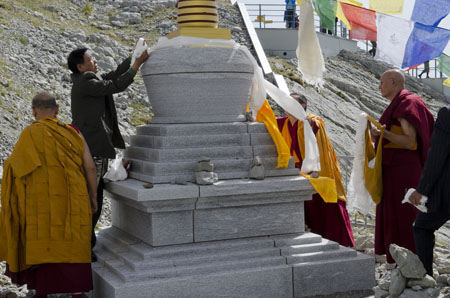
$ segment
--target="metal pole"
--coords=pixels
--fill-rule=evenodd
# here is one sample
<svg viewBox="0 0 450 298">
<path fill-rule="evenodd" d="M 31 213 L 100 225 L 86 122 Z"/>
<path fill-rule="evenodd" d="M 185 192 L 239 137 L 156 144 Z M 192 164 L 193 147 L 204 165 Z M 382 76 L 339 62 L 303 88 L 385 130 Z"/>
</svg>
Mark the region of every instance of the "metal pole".
<svg viewBox="0 0 450 298">
<path fill-rule="evenodd" d="M 261 20 L 262 22 L 261 18 L 262 20 L 261 9 L 261 4 L 259 4 L 259 26 L 260 30 L 262 26 L 261 25 Z"/>
</svg>

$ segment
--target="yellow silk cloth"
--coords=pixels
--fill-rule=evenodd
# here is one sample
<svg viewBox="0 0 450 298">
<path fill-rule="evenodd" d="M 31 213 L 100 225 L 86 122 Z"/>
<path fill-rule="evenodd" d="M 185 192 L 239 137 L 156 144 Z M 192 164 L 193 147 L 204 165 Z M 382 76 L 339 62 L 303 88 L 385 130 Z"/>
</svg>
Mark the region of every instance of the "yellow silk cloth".
<svg viewBox="0 0 450 298">
<path fill-rule="evenodd" d="M 289 161 L 291 156 L 290 155 L 289 147 L 287 145 L 278 128 L 277 121 L 271 108 L 266 98 L 264 103 L 260 109 L 257 113 L 256 121 L 264 123 L 275 144 L 278 153 L 277 168 L 282 167 L 288 167 Z"/>
<path fill-rule="evenodd" d="M 83 147 L 83 141 L 75 130 L 53 117 L 45 117 L 24 129 L 19 138 L 11 155 L 5 162 L 1 191 L 0 232 L 0 260 L 6 260 L 12 273 L 27 269 L 30 265 L 46 263 L 89 263 L 91 259 L 90 237 L 91 233 L 91 212 L 88 193 L 82 165 Z"/>
<path fill-rule="evenodd" d="M 369 132 L 370 127 L 371 126 L 367 125 L 365 133 L 365 154 L 364 173 L 365 185 L 367 190 L 371 196 L 372 200 L 377 204 L 381 202 L 383 191 L 382 168 L 382 142 L 384 134 L 384 129 L 381 124 L 372 117 L 368 115 L 365 117 L 380 130 L 380 134 L 376 152 L 375 151 L 370 133 Z M 369 167 L 369 162 L 375 158 L 373 167 Z"/>
<path fill-rule="evenodd" d="M 326 203 L 336 203 L 338 199 L 345 202 L 346 200 L 345 194 L 338 162 L 334 149 L 325 131 L 325 125 L 323 121 L 320 117 L 311 114 L 307 114 L 308 117 L 312 119 L 318 128 L 316 135 L 320 157 L 321 170 L 318 178 L 314 178 L 309 175 L 302 175 L 307 178 L 318 193 Z M 298 162 L 304 158 L 305 146 L 303 128 L 303 122 L 298 120 L 298 125 L 297 134 L 299 149 L 301 156 L 299 157 L 294 150 L 293 154 L 296 162 Z M 292 146 L 292 140 L 289 133 L 288 124 L 289 119 L 287 119 L 282 129 L 282 134 L 289 148 Z"/>
</svg>

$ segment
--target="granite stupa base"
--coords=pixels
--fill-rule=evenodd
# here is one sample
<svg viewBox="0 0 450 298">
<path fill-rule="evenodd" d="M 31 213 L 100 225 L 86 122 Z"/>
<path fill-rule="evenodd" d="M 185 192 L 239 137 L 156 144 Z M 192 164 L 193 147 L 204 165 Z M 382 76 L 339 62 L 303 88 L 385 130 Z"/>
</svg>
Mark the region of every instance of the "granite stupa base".
<svg viewBox="0 0 450 298">
<path fill-rule="evenodd" d="M 153 188 L 147 189 L 143 187 L 145 182 L 131 179 L 106 185 L 113 202 L 113 226 L 99 231 L 95 250 L 99 260 L 93 264 L 94 286 L 93 298 L 141 298 L 148 297 L 155 298 L 247 297 L 262 298 L 305 297 L 352 292 L 354 297 L 363 297 L 375 284 L 375 262 L 372 258 L 311 233 L 305 233 L 303 206 L 304 201 L 309 199 L 314 191 L 307 180 L 298 176 L 268 177 L 264 180 L 235 179 L 220 181 L 214 185 L 202 186 L 190 183 L 185 185 L 167 184 L 155 184 Z"/>
</svg>

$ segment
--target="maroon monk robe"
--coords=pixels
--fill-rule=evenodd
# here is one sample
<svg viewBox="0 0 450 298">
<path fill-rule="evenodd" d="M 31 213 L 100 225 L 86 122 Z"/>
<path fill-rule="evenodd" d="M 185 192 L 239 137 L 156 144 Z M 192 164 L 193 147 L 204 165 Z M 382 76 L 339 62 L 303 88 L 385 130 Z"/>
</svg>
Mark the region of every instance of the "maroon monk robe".
<svg viewBox="0 0 450 298">
<path fill-rule="evenodd" d="M 348 213 L 346 209 L 346 202 L 340 200 L 336 203 L 326 203 L 319 194 L 314 194 L 311 201 L 304 201 L 305 211 L 305 223 L 311 230 L 311 232 L 318 234 L 327 239 L 337 242 L 343 246 L 350 247 L 354 247 L 354 240 L 350 221 Z M 284 125 L 285 121 L 288 121 L 288 128 L 292 141 L 290 151 L 292 157 L 295 150 L 298 157 L 301 157 L 297 134 L 298 128 L 298 121 L 292 125 L 289 121 L 287 117 L 277 118 L 279 131 L 281 131 Z M 312 122 L 312 128 L 314 133 L 318 132 L 319 127 Z M 301 161 L 296 163 L 296 167 L 300 169 L 302 165 L 302 159 Z"/>
<path fill-rule="evenodd" d="M 434 124 L 434 120 L 432 115 L 421 98 L 403 89 L 391 102 L 380 119 L 380 123 L 386 125 L 386 129 L 390 130 L 392 125 L 401 126 L 397 118 L 403 118 L 415 128 L 417 137 L 417 150 L 412 150 L 396 148 L 384 148 L 390 141 L 383 139 L 382 165 L 383 185 L 383 194 L 381 202 L 376 206 L 375 254 L 386 254 L 388 263 L 394 262 L 389 252 L 389 244 L 394 243 L 415 252 L 415 248 L 412 230 L 412 225 L 418 212 L 414 205 L 401 203 L 407 190 L 417 186 L 425 163 L 430 143 L 430 139 Z"/>
</svg>

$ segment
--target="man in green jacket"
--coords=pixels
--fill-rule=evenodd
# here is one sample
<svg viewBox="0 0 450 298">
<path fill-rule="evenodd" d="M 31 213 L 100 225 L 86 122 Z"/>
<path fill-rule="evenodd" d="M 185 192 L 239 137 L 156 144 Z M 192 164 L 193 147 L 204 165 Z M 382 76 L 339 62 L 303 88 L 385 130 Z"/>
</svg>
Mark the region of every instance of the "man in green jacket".
<svg viewBox="0 0 450 298">
<path fill-rule="evenodd" d="M 131 57 L 129 57 L 120 64 L 115 71 L 99 75 L 96 61 L 86 48 L 80 48 L 71 52 L 68 57 L 68 66 L 72 73 L 71 77 L 73 84 L 71 91 L 71 100 L 72 124 L 78 128 L 85 138 L 95 162 L 97 169 L 98 188 L 97 192 L 98 210 L 93 216 L 91 247 L 95 246 L 96 238 L 94 230 L 101 213 L 103 201 L 103 189 L 104 183 L 102 177 L 106 173 L 108 166 L 108 159 L 115 158 L 115 148 L 124 149 L 125 145 L 124 141 L 119 129 L 116 109 L 113 98 L 113 94 L 124 91 L 132 83 L 139 68 L 148 58 L 148 54 L 146 50 L 131 66 Z M 96 261 L 96 257 L 93 252 L 93 261 Z"/>
</svg>

